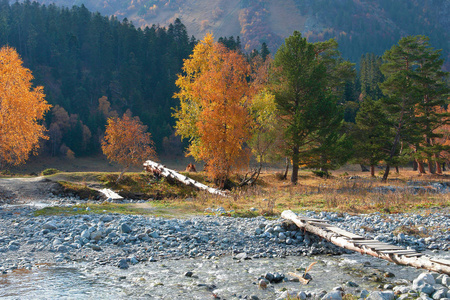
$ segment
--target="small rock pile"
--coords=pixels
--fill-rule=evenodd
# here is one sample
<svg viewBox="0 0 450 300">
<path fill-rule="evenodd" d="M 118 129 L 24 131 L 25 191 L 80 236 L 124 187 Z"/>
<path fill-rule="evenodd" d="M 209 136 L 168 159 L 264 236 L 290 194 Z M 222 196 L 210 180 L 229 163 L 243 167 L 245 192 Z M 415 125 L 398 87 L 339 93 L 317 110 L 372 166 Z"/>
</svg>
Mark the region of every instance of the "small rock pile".
<svg viewBox="0 0 450 300">
<path fill-rule="evenodd" d="M 283 300 L 287 299 L 291 300 L 300 299 L 343 300 L 346 295 L 352 295 L 345 298 L 350 299 L 383 300 L 392 300 L 396 299 L 403 300 L 415 299 L 432 300 L 446 300 L 450 299 L 450 276 L 443 274 L 425 272 L 421 274 L 411 282 L 403 280 L 399 280 L 397 285 L 388 284 L 384 285 L 380 291 L 374 291 L 370 292 L 365 289 L 361 290 L 357 289 L 358 285 L 352 282 L 347 282 L 345 286 L 339 286 L 328 292 L 324 290 L 319 292 L 292 290 L 284 291 L 276 300 Z"/>
</svg>

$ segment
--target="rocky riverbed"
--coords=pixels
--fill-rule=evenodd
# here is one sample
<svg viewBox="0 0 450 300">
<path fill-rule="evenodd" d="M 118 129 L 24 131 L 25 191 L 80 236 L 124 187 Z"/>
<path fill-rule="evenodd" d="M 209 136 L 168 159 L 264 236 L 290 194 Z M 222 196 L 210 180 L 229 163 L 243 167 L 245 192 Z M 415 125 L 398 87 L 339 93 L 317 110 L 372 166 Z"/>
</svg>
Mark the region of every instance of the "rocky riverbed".
<svg viewBox="0 0 450 300">
<path fill-rule="evenodd" d="M 124 297 L 158 299 L 180 299 L 182 294 L 188 295 L 186 299 L 246 299 L 285 299 L 289 297 L 324 299 L 341 299 L 344 292 L 361 297 L 371 294 L 370 299 L 393 299 L 394 295 L 403 298 L 444 299 L 449 297 L 448 292 L 449 278 L 435 274 L 414 280 L 422 272 L 408 267 L 393 266 L 372 258 L 361 258 L 316 237 L 298 230 L 295 225 L 280 220 L 269 220 L 262 217 L 247 219 L 232 218 L 219 216 L 221 209 L 211 209 L 215 213 L 183 219 L 171 219 L 115 214 L 85 214 L 73 216 L 33 216 L 33 207 L 3 206 L 0 210 L 0 270 L 3 279 L 9 282 L 24 271 L 32 277 L 35 272 L 48 274 L 51 270 L 70 270 L 91 280 L 94 273 L 96 277 L 94 281 L 107 287 L 104 294 L 107 299 L 113 293 Z M 450 220 L 448 211 L 428 212 L 424 215 L 408 214 L 392 215 L 374 214 L 353 216 L 346 214 L 305 212 L 307 216 L 325 219 L 344 229 L 386 242 L 413 248 L 419 251 L 433 251 L 441 257 L 449 257 L 448 253 L 450 241 Z M 304 274 L 304 268 L 314 261 L 320 261 L 310 272 L 313 279 L 309 285 L 301 286 L 289 272 Z M 419 236 L 408 235 L 404 231 L 408 228 L 415 228 Z M 1 296 L 12 296 L 15 292 L 10 292 Z"/>
</svg>

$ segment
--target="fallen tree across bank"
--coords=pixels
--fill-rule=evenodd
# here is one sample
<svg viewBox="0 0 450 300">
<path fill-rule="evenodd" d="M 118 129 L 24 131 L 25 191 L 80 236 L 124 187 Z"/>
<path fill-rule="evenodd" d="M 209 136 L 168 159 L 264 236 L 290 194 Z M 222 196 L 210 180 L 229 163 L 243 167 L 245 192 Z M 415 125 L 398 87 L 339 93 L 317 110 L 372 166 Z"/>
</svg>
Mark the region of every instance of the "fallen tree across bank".
<svg viewBox="0 0 450 300">
<path fill-rule="evenodd" d="M 384 259 L 398 264 L 411 266 L 450 275 L 450 261 L 443 259 L 436 259 L 410 249 L 406 249 L 398 246 L 392 245 L 371 239 L 366 239 L 363 237 L 341 229 L 332 225 L 321 219 L 314 219 L 300 216 L 289 210 L 282 212 L 281 217 L 294 223 L 300 228 L 319 236 L 327 240 L 340 247 L 361 253 Z"/>
<path fill-rule="evenodd" d="M 212 194 L 223 196 L 228 196 L 222 190 L 216 189 L 196 181 L 193 179 L 183 175 L 160 164 L 150 160 L 147 160 L 144 164 L 144 169 L 148 172 L 152 173 L 158 177 L 164 177 L 184 184 L 190 186 L 192 186 L 200 190 L 204 190 Z"/>
</svg>

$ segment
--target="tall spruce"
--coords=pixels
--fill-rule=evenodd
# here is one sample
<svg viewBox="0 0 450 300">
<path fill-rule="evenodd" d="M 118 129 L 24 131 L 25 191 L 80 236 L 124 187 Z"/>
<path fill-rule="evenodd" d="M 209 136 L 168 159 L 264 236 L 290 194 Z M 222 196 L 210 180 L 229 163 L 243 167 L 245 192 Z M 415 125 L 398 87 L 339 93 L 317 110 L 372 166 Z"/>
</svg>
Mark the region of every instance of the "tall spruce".
<svg viewBox="0 0 450 300">
<path fill-rule="evenodd" d="M 314 44 L 308 43 L 297 30 L 292 36 L 288 37 L 275 55 L 273 72 L 274 78 L 273 91 L 281 120 L 284 124 L 284 130 L 287 154 L 291 157 L 293 166 L 291 182 L 295 184 L 298 180 L 298 173 L 300 165 L 304 165 L 317 168 L 322 168 L 326 172 L 334 166 L 329 162 L 335 158 L 337 151 L 336 146 L 343 136 L 339 133 L 342 122 L 342 112 L 337 105 L 337 97 L 345 83 L 344 77 L 339 79 L 339 69 L 344 75 L 344 70 L 348 70 L 348 64 L 339 62 L 334 57 L 335 53 L 335 41 Z"/>
<path fill-rule="evenodd" d="M 371 177 L 375 176 L 375 166 L 381 161 L 385 160 L 388 154 L 385 149 L 390 149 L 389 138 L 390 128 L 386 113 L 380 100 L 376 101 L 369 97 L 366 97 L 361 104 L 361 106 L 356 116 L 356 127 L 353 133 L 354 146 L 356 157 L 356 161 L 362 164 L 367 164 L 371 166 Z"/>
</svg>

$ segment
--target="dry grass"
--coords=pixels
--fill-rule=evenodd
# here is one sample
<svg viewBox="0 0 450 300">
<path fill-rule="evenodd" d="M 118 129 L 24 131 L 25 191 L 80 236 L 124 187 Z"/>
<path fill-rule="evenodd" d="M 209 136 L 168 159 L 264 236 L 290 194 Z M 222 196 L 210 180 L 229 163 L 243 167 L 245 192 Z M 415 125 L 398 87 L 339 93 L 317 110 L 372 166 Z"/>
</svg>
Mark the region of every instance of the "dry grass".
<svg viewBox="0 0 450 300">
<path fill-rule="evenodd" d="M 419 176 L 416 172 L 401 169 L 400 175 L 392 172 L 387 183 L 381 183 L 381 177 L 371 178 L 370 174 L 359 171 L 357 166 L 348 166 L 332 173 L 332 178 L 320 178 L 313 175 L 311 171 L 300 171 L 298 185 L 293 185 L 287 180 L 280 180 L 276 174 L 281 169 L 273 169 L 267 170 L 261 174 L 256 186 L 235 189 L 229 193 L 229 197 L 221 197 L 212 195 L 205 192 L 197 192 L 178 185 L 172 185 L 167 182 L 153 182 L 148 175 L 140 173 L 127 173 L 126 180 L 117 186 L 111 184 L 117 173 L 74 172 L 66 173 L 62 172 L 48 177 L 57 180 L 72 182 L 83 186 L 100 185 L 106 185 L 117 190 L 128 191 L 137 195 L 142 193 L 144 197 L 139 199 L 152 198 L 159 201 L 150 202 L 149 205 L 163 209 L 165 214 L 170 214 L 171 209 L 175 215 L 187 213 L 191 214 L 202 213 L 208 208 L 215 208 L 222 207 L 227 211 L 227 215 L 249 217 L 260 215 L 271 216 L 278 216 L 283 210 L 290 209 L 296 211 L 308 210 L 356 213 L 365 213 L 376 212 L 391 213 L 430 210 L 437 207 L 450 207 L 450 194 L 434 193 L 432 189 L 427 190 L 423 188 L 420 192 L 413 192 L 412 186 L 429 186 L 433 183 L 439 182 L 450 185 L 450 176 L 446 175 L 442 176 L 431 175 Z M 203 172 L 184 174 L 210 185 Z M 182 169 L 187 165 L 187 161 L 178 161 L 178 169 Z M 99 170 L 105 162 L 97 161 Z M 387 189 L 391 187 L 397 191 L 391 192 Z"/>
<path fill-rule="evenodd" d="M 368 174 L 354 171 L 349 174 L 345 171 L 337 172 L 332 178 L 326 179 L 315 177 L 311 172 L 303 171 L 300 175 L 298 185 L 293 185 L 288 181 L 280 181 L 274 172 L 262 174 L 257 186 L 233 190 L 227 198 L 214 196 L 204 193 L 199 193 L 194 200 L 196 209 L 203 211 L 207 208 L 223 207 L 226 211 L 231 211 L 230 215 L 246 216 L 263 215 L 279 215 L 283 210 L 290 209 L 296 211 L 308 210 L 359 213 L 381 212 L 386 213 L 408 212 L 441 207 L 450 207 L 450 195 L 435 193 L 431 190 L 415 192 L 410 189 L 411 182 L 425 186 L 434 182 L 450 182 L 446 176 L 419 176 L 413 171 L 403 171 L 399 174 L 394 174 L 386 184 L 381 183 L 380 178 L 370 178 Z M 388 187 L 395 187 L 396 191 L 392 192 L 388 191 Z M 181 200 L 172 200 L 174 204 Z M 385 190 L 381 190 L 384 186 Z"/>
</svg>

